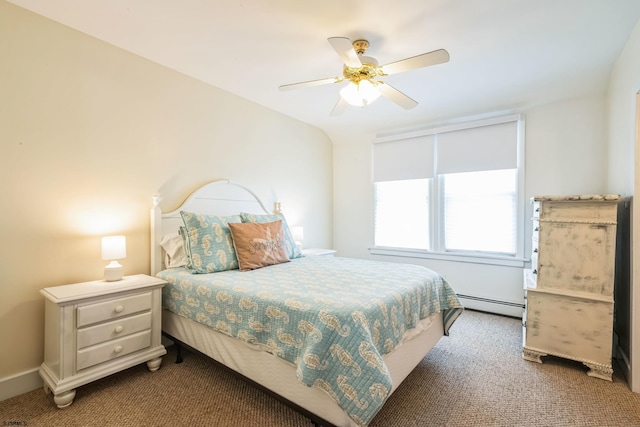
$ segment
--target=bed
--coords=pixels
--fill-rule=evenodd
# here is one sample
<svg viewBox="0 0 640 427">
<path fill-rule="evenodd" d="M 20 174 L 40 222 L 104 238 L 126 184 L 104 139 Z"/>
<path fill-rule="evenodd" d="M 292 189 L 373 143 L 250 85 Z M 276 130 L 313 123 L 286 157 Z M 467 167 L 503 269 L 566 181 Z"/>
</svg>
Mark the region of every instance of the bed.
<svg viewBox="0 0 640 427">
<path fill-rule="evenodd" d="M 348 427 L 367 426 L 392 393 L 447 331 L 463 309 L 448 283 L 437 273 L 420 266 L 325 256 L 302 256 L 292 242 L 288 225 L 276 202 L 270 212 L 251 190 L 226 180 L 220 180 L 206 184 L 191 194 L 177 210 L 162 214 L 157 195 L 151 213 L 151 273 L 169 282 L 163 289 L 162 330 L 169 339 L 199 351 L 309 417 L 315 425 Z M 261 261 L 278 252 L 266 266 L 248 264 L 243 253 L 244 233 L 255 229 L 277 245 L 260 244 L 266 252 Z M 186 248 L 184 255 L 175 251 L 180 239 Z M 213 252 L 216 262 L 201 261 Z M 214 230 L 207 236 L 204 225 Z M 192 244 L 203 241 L 203 249 Z M 238 264 L 229 261 L 236 254 Z"/>
</svg>

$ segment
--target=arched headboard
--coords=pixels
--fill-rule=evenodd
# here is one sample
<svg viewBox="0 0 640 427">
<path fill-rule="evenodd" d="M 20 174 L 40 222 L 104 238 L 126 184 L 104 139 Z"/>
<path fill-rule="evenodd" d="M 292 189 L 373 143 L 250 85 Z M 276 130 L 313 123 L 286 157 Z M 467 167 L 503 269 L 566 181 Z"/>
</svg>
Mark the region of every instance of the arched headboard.
<svg viewBox="0 0 640 427">
<path fill-rule="evenodd" d="M 165 235 L 179 230 L 183 223 L 180 211 L 186 211 L 204 214 L 225 216 L 238 214 L 242 212 L 257 214 L 279 213 L 279 203 L 275 201 L 275 208 L 273 212 L 269 211 L 258 197 L 250 190 L 243 186 L 236 184 L 226 179 L 211 182 L 204 185 L 192 192 L 176 210 L 163 214 L 158 206 L 161 199 L 160 195 L 154 196 L 150 219 L 151 231 L 150 271 L 153 276 L 164 268 L 163 251 L 160 243 Z"/>
</svg>

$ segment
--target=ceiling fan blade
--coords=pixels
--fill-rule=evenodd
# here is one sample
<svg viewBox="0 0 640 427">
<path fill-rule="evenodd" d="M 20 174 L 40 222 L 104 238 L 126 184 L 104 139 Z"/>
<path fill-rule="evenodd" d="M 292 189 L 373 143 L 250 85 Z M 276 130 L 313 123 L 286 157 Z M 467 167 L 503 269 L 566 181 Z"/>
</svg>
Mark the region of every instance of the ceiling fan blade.
<svg viewBox="0 0 640 427">
<path fill-rule="evenodd" d="M 450 58 L 449 54 L 445 49 L 441 49 L 426 53 L 388 64 L 381 67 L 384 73 L 388 75 L 394 74 L 438 64 L 448 62 Z"/>
<path fill-rule="evenodd" d="M 419 103 L 391 86 L 381 81 L 375 86 L 381 93 L 384 96 L 401 107 L 405 109 L 411 109 L 417 106 Z"/>
<path fill-rule="evenodd" d="M 352 42 L 348 38 L 342 37 L 332 37 L 327 39 L 331 45 L 346 66 L 354 68 L 358 68 L 362 66 L 362 64 L 356 52 L 353 47 Z"/>
<path fill-rule="evenodd" d="M 345 111 L 349 104 L 341 97 L 340 96 L 338 101 L 335 105 L 330 114 L 330 116 L 336 116 L 340 115 Z"/>
<path fill-rule="evenodd" d="M 309 87 L 322 85 L 332 83 L 336 83 L 342 80 L 334 76 L 334 78 L 328 78 L 316 80 L 302 82 L 290 84 L 282 85 L 278 88 L 283 91 L 300 88 L 305 87 Z"/>
</svg>

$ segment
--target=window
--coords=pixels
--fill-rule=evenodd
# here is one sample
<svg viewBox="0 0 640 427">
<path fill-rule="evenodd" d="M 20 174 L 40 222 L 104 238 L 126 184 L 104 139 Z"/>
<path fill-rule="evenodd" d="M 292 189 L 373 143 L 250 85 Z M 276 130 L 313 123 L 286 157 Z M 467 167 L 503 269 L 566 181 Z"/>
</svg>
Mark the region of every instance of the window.
<svg viewBox="0 0 640 427">
<path fill-rule="evenodd" d="M 521 116 L 509 117 L 445 128 L 434 129 L 413 134 L 381 138 L 373 145 L 374 165 L 374 244 L 373 253 L 400 255 L 404 252 L 413 256 L 419 253 L 426 257 L 443 257 L 521 258 L 523 254 L 523 182 L 524 172 L 522 130 L 524 125 Z"/>
<path fill-rule="evenodd" d="M 375 246 L 400 247 L 429 250 L 429 179 L 419 179 L 417 180 L 408 180 L 381 182 L 375 184 L 375 198 L 376 202 L 375 217 Z"/>
<path fill-rule="evenodd" d="M 517 169 L 486 171 L 442 175 L 443 198 L 443 207 L 444 247 L 445 251 L 466 251 L 489 252 L 515 256 L 517 245 Z"/>
</svg>

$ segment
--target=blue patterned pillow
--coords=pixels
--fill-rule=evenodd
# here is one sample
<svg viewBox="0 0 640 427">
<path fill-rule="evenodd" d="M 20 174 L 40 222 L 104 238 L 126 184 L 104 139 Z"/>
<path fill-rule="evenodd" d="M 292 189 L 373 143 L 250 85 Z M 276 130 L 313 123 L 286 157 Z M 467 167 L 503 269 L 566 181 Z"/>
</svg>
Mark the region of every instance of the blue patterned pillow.
<svg viewBox="0 0 640 427">
<path fill-rule="evenodd" d="M 228 223 L 241 223 L 241 218 L 237 215 L 224 217 L 211 215 L 204 215 L 181 211 L 181 215 L 185 225 L 187 247 L 185 248 L 189 261 L 189 265 L 193 273 L 210 273 L 234 269 L 238 269 L 238 260 L 235 253 L 233 242 Z"/>
<path fill-rule="evenodd" d="M 261 223 L 272 222 L 280 220 L 282 221 L 282 226 L 284 233 L 287 252 L 290 259 L 301 258 L 302 254 L 299 247 L 295 243 L 295 241 L 283 214 L 270 214 L 261 215 L 245 213 L 240 213 L 241 220 L 245 223 Z"/>
</svg>

